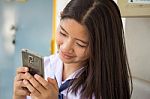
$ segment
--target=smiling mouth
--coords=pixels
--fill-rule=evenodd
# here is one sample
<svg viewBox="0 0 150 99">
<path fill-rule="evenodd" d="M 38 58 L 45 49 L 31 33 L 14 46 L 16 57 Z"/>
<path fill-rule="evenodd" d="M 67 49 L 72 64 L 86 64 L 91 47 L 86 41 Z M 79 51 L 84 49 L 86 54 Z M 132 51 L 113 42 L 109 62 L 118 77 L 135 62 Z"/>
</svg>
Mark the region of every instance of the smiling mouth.
<svg viewBox="0 0 150 99">
<path fill-rule="evenodd" d="M 69 55 L 61 51 L 60 51 L 62 56 L 67 59 L 73 58 L 74 56 Z"/>
</svg>

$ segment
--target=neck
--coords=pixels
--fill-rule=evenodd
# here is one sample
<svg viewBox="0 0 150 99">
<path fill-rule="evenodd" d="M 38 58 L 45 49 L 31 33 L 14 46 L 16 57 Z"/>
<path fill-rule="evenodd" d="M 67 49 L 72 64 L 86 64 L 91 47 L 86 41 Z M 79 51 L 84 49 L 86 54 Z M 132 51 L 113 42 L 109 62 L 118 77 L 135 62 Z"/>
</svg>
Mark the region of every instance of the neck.
<svg viewBox="0 0 150 99">
<path fill-rule="evenodd" d="M 69 74 L 70 75 L 76 71 L 77 70 L 81 68 L 81 65 L 77 64 L 68 64 L 64 63 L 63 65 L 63 69 L 62 80 L 65 80 L 68 76 L 69 78 Z"/>
</svg>

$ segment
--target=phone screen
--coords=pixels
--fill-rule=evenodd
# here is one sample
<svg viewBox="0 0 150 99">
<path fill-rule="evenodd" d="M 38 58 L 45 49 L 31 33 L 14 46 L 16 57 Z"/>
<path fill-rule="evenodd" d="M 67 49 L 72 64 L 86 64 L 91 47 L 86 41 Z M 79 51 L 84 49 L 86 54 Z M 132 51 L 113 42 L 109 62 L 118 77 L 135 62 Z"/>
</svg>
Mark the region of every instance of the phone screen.
<svg viewBox="0 0 150 99">
<path fill-rule="evenodd" d="M 43 57 L 42 56 L 27 49 L 22 49 L 22 65 L 29 68 L 29 73 L 32 75 L 38 74 L 39 75 L 43 77 L 44 77 L 44 68 Z"/>
</svg>

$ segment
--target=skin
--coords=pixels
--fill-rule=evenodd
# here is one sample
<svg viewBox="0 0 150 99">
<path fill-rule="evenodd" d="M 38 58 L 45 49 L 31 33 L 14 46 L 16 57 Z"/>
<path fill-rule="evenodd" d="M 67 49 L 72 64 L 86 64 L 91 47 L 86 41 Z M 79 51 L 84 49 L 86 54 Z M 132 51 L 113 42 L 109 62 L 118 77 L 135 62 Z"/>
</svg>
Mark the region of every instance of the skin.
<svg viewBox="0 0 150 99">
<path fill-rule="evenodd" d="M 61 79 L 65 80 L 67 77 L 78 69 L 82 67 L 88 58 L 89 58 L 88 35 L 85 27 L 74 20 L 72 19 L 64 19 L 60 21 L 60 24 L 57 30 L 56 37 L 56 41 L 59 51 L 59 55 L 64 64 L 63 73 L 63 78 Z"/>
<path fill-rule="evenodd" d="M 58 97 L 58 88 L 56 80 L 49 78 L 47 78 L 47 82 L 45 79 L 38 75 L 37 74 L 33 76 L 28 73 L 28 71 L 29 69 L 25 67 L 19 67 L 17 70 L 17 72 L 14 83 L 14 92 L 13 99 L 26 99 L 26 96 L 29 95 L 30 95 L 32 99 L 49 99 L 51 97 L 53 99 L 57 99 Z M 26 87 L 28 89 L 26 89 L 22 87 Z"/>
<path fill-rule="evenodd" d="M 65 20 L 61 20 L 60 24 L 57 30 L 56 37 L 56 42 L 58 46 L 59 51 L 59 55 L 64 64 L 63 67 L 63 74 L 62 78 L 64 81 L 67 77 L 78 69 L 81 68 L 89 57 L 88 38 L 87 32 L 84 26 L 72 19 L 63 19 Z M 55 79 L 47 78 L 47 80 L 36 74 L 33 77 L 29 72 L 28 74 L 29 69 L 26 67 L 19 67 L 16 72 L 16 76 L 14 80 L 14 90 L 13 99 L 25 99 L 27 95 L 31 96 L 32 99 L 58 99 L 58 87 L 57 82 Z"/>
</svg>

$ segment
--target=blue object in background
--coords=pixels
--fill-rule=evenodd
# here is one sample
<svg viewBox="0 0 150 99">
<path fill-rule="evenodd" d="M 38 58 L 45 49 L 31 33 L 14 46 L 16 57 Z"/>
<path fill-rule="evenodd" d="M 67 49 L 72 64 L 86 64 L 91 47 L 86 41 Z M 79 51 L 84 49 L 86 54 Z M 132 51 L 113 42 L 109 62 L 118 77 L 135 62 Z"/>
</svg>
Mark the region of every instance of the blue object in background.
<svg viewBox="0 0 150 99">
<path fill-rule="evenodd" d="M 15 76 L 15 72 L 17 67 L 21 66 L 21 49 L 23 48 L 27 48 L 40 54 L 44 56 L 46 56 L 50 54 L 50 42 L 52 33 L 52 0 L 28 0 L 28 2 L 24 3 L 20 3 L 15 0 L 10 1 L 10 2 L 6 0 L 0 0 L 0 99 L 12 99 L 13 89 L 13 80 Z M 15 25 L 17 29 L 16 32 L 16 38 L 15 51 L 13 54 L 9 55 L 8 56 L 6 51 L 4 50 L 3 45 L 5 41 L 3 39 L 3 35 L 2 30 L 5 19 L 4 21 L 3 16 L 3 10 L 5 10 L 4 8 L 10 7 L 9 6 L 13 7 L 15 10 L 15 19 L 16 23 Z"/>
<path fill-rule="evenodd" d="M 35 0 L 29 0 L 26 4 L 20 5 L 22 4 L 18 4 L 16 10 L 17 8 L 17 13 L 16 11 L 17 16 L 16 25 L 17 23 L 16 41 L 16 47 L 15 58 L 15 62 L 16 66 L 20 66 L 21 65 L 19 60 L 21 55 L 20 54 L 21 49 L 23 48 L 27 48 L 40 54 L 44 56 L 50 54 L 50 43 L 52 28 L 52 0 L 39 0 L 33 1 Z"/>
</svg>

